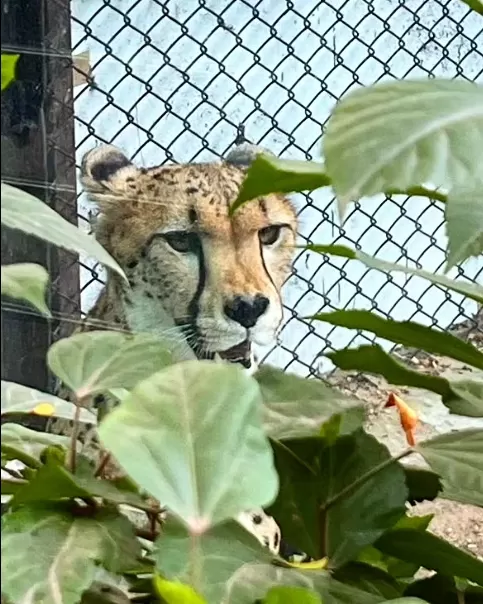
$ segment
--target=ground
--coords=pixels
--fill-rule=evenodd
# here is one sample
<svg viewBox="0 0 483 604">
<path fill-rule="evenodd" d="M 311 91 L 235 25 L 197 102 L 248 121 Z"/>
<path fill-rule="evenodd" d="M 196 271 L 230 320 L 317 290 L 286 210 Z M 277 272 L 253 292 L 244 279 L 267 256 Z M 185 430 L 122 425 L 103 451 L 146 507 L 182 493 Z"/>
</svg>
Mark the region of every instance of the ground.
<svg viewBox="0 0 483 604">
<path fill-rule="evenodd" d="M 417 389 L 390 386 L 382 378 L 366 375 L 362 376 L 337 370 L 329 378 L 330 383 L 365 402 L 368 413 L 365 429 L 386 445 L 393 454 L 400 452 L 407 446 L 395 408 L 383 408 L 389 392 L 395 392 L 420 413 L 421 423 L 416 432 L 416 439 L 420 441 L 456 429 L 483 427 L 483 420 L 450 415 L 437 395 Z M 473 506 L 441 499 L 422 502 L 410 508 L 410 513 L 416 515 L 435 514 L 429 528 L 432 532 L 483 560 L 483 509 Z M 434 374 L 457 379 L 476 379 L 483 380 L 483 372 L 446 358 L 439 357 L 399 347 L 397 355 L 415 369 Z M 483 313 L 480 309 L 477 328 L 469 332 L 460 329 L 455 332 L 471 341 L 478 348 L 483 349 Z M 424 464 L 423 460 L 415 456 L 407 457 L 407 463 Z"/>
</svg>

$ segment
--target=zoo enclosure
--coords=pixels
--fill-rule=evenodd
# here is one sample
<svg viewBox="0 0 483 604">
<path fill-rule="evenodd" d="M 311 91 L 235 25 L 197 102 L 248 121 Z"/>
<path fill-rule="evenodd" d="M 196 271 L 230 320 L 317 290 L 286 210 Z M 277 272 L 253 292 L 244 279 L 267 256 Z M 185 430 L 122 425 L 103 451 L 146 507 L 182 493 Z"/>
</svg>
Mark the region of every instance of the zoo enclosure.
<svg viewBox="0 0 483 604">
<path fill-rule="evenodd" d="M 38 15 L 38 30 L 2 38 L 2 52 L 19 52 L 24 62 L 9 108 L 10 123 L 2 124 L 2 147 L 13 148 L 14 165 L 2 171 L 2 180 L 27 187 L 67 216 L 87 229 L 94 209 L 76 186 L 75 171 L 84 152 L 101 142 L 116 144 L 140 166 L 169 162 L 218 161 L 242 136 L 286 159 L 320 159 L 320 137 L 332 106 L 351 88 L 393 78 L 440 76 L 483 80 L 483 21 L 459 0 L 333 0 L 329 2 L 265 0 L 136 0 L 29 0 L 25 3 Z M 410 319 L 444 328 L 470 321 L 477 310 L 471 301 L 415 277 L 391 276 L 367 270 L 358 263 L 300 252 L 285 291 L 286 321 L 277 347 L 263 351 L 265 361 L 304 375 L 315 375 L 330 368 L 319 356 L 323 351 L 362 341 L 369 336 L 308 321 L 304 317 L 333 308 L 370 308 L 398 320 Z M 332 195 L 326 190 L 295 197 L 301 223 L 300 242 L 343 243 L 388 260 L 437 271 L 444 265 L 443 206 L 420 198 L 384 200 L 381 196 L 356 205 L 342 228 L 336 220 Z M 38 354 L 50 341 L 69 332 L 94 301 L 102 283 L 103 269 L 81 257 L 80 263 L 67 253 L 40 252 L 38 241 L 27 250 L 48 265 L 54 273 L 52 293 L 54 320 L 48 324 L 17 303 L 2 303 L 2 320 L 15 344 L 2 339 L 3 353 L 33 360 L 28 338 L 42 331 L 34 361 L 42 377 L 28 376 L 38 388 L 46 378 Z M 41 67 L 42 104 L 37 115 L 14 116 L 13 104 L 27 94 L 26 108 L 35 104 L 35 64 Z M 483 277 L 483 260 L 475 258 L 453 272 L 473 282 Z M 24 243 L 10 239 L 5 244 L 13 260 L 25 255 Z M 18 131 L 27 128 L 31 138 L 26 147 L 18 146 Z M 12 364 L 2 367 L 5 379 L 19 379 Z M 24 170 L 21 158 L 31 154 L 37 169 Z M 4 0 L 10 11 L 21 10 Z"/>
</svg>

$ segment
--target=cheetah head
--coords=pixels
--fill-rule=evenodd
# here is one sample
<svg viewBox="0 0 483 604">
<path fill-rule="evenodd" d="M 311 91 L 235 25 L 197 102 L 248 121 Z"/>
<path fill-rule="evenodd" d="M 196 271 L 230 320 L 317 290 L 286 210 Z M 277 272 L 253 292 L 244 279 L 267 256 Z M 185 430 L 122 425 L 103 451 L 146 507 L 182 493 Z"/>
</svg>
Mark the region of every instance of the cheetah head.
<svg viewBox="0 0 483 604">
<path fill-rule="evenodd" d="M 99 207 L 100 215 L 96 228 L 96 236 L 126 272 L 131 288 L 122 293 L 125 315 L 130 328 L 135 331 L 163 332 L 166 314 L 181 329 L 192 350 L 200 358 L 220 357 L 229 361 L 242 363 L 246 368 L 251 365 L 251 343 L 267 345 L 273 342 L 282 319 L 281 288 L 290 270 L 297 228 L 296 213 L 291 203 L 282 195 L 268 195 L 244 205 L 230 217 L 229 208 L 236 198 L 246 170 L 241 157 L 217 163 L 170 165 L 145 168 L 135 166 L 117 147 L 99 146 L 88 152 L 82 162 L 81 181 L 86 192 Z"/>
</svg>

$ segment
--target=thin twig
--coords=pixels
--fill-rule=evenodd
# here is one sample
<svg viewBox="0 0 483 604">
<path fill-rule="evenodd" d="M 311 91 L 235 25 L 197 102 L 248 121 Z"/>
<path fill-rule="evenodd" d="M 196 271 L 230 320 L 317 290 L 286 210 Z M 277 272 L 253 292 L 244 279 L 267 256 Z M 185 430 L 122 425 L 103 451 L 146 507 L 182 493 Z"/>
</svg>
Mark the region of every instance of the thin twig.
<svg viewBox="0 0 483 604">
<path fill-rule="evenodd" d="M 327 554 L 327 538 L 328 534 L 327 519 L 327 512 L 330 507 L 334 505 L 353 491 L 377 474 L 394 463 L 414 452 L 410 447 L 395 457 L 392 457 L 377 465 L 340 491 L 325 503 L 320 509 L 320 542 L 322 549 L 322 553 L 325 557 Z"/>
<path fill-rule="evenodd" d="M 370 470 L 358 478 L 339 492 L 326 502 L 322 509 L 325 511 L 355 489 L 356 489 L 382 470 L 414 452 L 413 448 L 409 448 L 396 456 L 386 460 L 375 466 Z"/>
<path fill-rule="evenodd" d="M 157 537 L 158 537 L 160 533 L 158 532 L 152 533 L 150 529 L 146 529 L 136 528 L 135 531 L 136 536 L 151 542 L 154 542 Z"/>
<path fill-rule="evenodd" d="M 68 467 L 73 474 L 75 474 L 76 470 L 77 439 L 79 431 L 80 419 L 81 403 L 80 399 L 75 401 L 76 408 L 74 416 L 72 430 L 71 434 L 70 449 L 68 457 Z"/>
<path fill-rule="evenodd" d="M 94 473 L 95 478 L 96 477 L 101 477 L 106 467 L 110 460 L 111 456 L 110 452 L 104 451 L 101 456 L 99 463 Z"/>
</svg>

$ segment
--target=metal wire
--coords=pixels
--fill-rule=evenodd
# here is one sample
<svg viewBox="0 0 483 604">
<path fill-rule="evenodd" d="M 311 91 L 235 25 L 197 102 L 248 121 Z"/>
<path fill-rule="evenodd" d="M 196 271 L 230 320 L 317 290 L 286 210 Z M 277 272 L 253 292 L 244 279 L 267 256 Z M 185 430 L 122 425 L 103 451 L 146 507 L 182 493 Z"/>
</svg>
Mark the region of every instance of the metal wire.
<svg viewBox="0 0 483 604">
<path fill-rule="evenodd" d="M 462 3 L 451 1 L 355 0 L 323 2 L 309 1 L 252 0 L 163 2 L 159 0 L 99 0 L 73 4 L 73 54 L 90 51 L 90 71 L 85 74 L 65 52 L 51 48 L 44 49 L 84 76 L 85 83 L 75 88 L 76 149 L 56 149 L 78 164 L 83 153 L 99 142 L 115 143 L 139 164 L 217 160 L 245 136 L 254 143 L 266 146 L 280 156 L 299 159 L 319 159 L 320 140 L 331 106 L 354 86 L 372 84 L 382 79 L 443 76 L 483 80 L 483 22 Z M 373 339 L 369 334 L 359 334 L 313 322 L 305 317 L 335 308 L 366 308 L 396 319 L 412 319 L 444 329 L 472 319 L 477 309 L 471 301 L 416 278 L 380 274 L 328 256 L 315 256 L 301 251 L 294 262 L 294 273 L 287 285 L 286 320 L 277 347 L 264 351 L 264 360 L 304 375 L 317 375 L 331 367 L 319 361 L 322 352 Z M 300 242 L 346 244 L 389 260 L 438 272 L 444 265 L 444 216 L 442 203 L 421 199 L 381 198 L 357 203 L 343 227 L 334 217 L 332 193 L 318 193 L 295 196 L 301 225 Z M 82 260 L 83 311 L 92 303 L 102 281 L 102 268 Z M 453 272 L 474 282 L 483 279 L 483 263 L 479 258 Z M 90 207 L 81 193 L 78 197 L 80 219 L 88 226 Z M 61 198 L 70 188 L 59 177 L 55 194 Z"/>
</svg>

